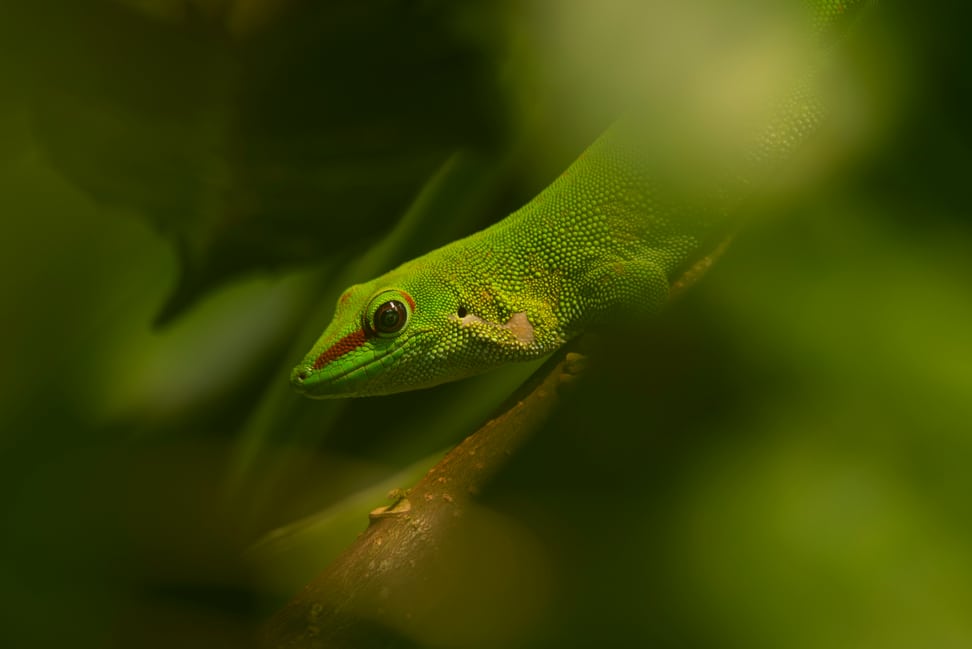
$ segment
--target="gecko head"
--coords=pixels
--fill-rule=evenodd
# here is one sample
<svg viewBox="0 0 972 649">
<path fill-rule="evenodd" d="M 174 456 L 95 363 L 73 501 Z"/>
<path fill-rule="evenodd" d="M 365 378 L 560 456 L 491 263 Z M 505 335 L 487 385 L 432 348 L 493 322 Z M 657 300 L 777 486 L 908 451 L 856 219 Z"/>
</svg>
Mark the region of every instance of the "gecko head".
<svg viewBox="0 0 972 649">
<path fill-rule="evenodd" d="M 333 320 L 304 359 L 291 373 L 291 383 L 300 393 L 313 398 L 334 398 L 385 394 L 409 389 L 416 377 L 407 375 L 417 369 L 408 360 L 423 356 L 423 342 L 434 330 L 426 315 L 408 290 L 369 284 L 353 286 L 340 297 Z"/>
<path fill-rule="evenodd" d="M 486 371 L 512 361 L 537 358 L 563 341 L 555 337 L 547 348 L 536 340 L 534 327 L 525 312 L 514 313 L 498 321 L 495 310 L 490 311 L 491 297 L 483 290 L 465 294 L 453 283 L 443 279 L 447 274 L 430 271 L 412 262 L 368 283 L 352 286 L 339 298 L 334 318 L 303 360 L 291 372 L 291 383 L 298 392 L 313 398 L 334 398 L 382 395 L 429 387 Z"/>
</svg>

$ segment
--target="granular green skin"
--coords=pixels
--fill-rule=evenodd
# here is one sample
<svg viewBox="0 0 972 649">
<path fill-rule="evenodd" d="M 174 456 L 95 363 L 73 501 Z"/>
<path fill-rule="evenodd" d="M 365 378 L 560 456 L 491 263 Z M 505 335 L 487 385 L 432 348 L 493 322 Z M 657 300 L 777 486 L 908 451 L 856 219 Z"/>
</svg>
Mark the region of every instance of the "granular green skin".
<svg viewBox="0 0 972 649">
<path fill-rule="evenodd" d="M 653 206 L 649 195 L 639 188 L 606 140 L 597 143 L 548 188 L 520 210 L 491 227 L 411 261 L 374 280 L 351 287 L 339 301 L 332 324 L 293 374 L 296 387 L 306 394 L 319 397 L 376 395 L 429 386 L 475 374 L 509 362 L 539 358 L 599 321 L 610 318 L 613 309 L 624 303 L 643 313 L 654 312 L 666 301 L 670 279 L 699 245 L 694 236 L 681 232 Z M 363 343 L 314 370 L 317 359 L 338 341 L 367 330 L 365 323 L 376 306 L 374 296 L 381 294 L 380 303 L 396 297 L 396 292 L 409 295 L 414 303 L 405 327 L 394 337 L 366 333 Z"/>
<path fill-rule="evenodd" d="M 823 112 L 804 78 L 787 91 L 766 127 L 756 134 L 735 167 L 713 174 L 689 200 L 664 184 L 665 170 L 647 167 L 635 153 L 638 149 L 619 127 L 609 130 L 555 181 L 524 207 L 487 229 L 414 259 L 371 281 L 350 287 L 339 299 L 334 319 L 290 377 L 295 388 L 309 397 L 324 398 L 379 395 L 427 387 L 479 373 L 507 363 L 543 357 L 583 331 L 618 318 L 635 318 L 653 314 L 666 302 L 671 284 L 724 240 L 739 201 L 815 130 Z M 376 322 L 376 310 L 394 300 L 407 312 L 402 327 L 384 334 Z M 821 29 L 853 3 L 822 1 L 811 4 L 815 24 Z"/>
</svg>

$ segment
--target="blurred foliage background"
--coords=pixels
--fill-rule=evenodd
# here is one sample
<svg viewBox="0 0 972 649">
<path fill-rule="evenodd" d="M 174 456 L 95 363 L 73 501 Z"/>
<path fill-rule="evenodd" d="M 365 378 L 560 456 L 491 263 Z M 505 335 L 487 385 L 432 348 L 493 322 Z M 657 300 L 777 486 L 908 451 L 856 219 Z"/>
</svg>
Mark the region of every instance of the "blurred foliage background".
<svg viewBox="0 0 972 649">
<path fill-rule="evenodd" d="M 5 0 L 0 7 L 0 414 L 3 511 L 0 644 L 9 647 L 250 647 L 254 627 L 349 544 L 390 488 L 409 486 L 448 447 L 470 432 L 534 367 L 523 366 L 428 391 L 369 400 L 313 402 L 290 393 L 287 374 L 327 322 L 343 287 L 493 222 L 532 197 L 606 126 L 625 98 L 610 35 L 636 5 L 651 18 L 637 34 L 657 62 L 638 78 L 659 93 L 710 64 L 718 48 L 701 57 L 718 3 L 688 3 L 680 12 L 662 3 L 448 2 L 252 0 Z M 622 323 L 601 337 L 593 375 L 484 496 L 474 552 L 436 592 L 441 618 L 395 646 L 972 647 L 972 231 L 967 203 L 972 144 L 967 11 L 885 2 L 869 14 L 844 45 L 851 99 L 836 111 L 830 152 L 787 173 L 814 181 L 755 205 L 752 223 L 707 278 L 654 323 Z M 771 14 L 770 3 L 754 3 L 750 18 Z"/>
</svg>

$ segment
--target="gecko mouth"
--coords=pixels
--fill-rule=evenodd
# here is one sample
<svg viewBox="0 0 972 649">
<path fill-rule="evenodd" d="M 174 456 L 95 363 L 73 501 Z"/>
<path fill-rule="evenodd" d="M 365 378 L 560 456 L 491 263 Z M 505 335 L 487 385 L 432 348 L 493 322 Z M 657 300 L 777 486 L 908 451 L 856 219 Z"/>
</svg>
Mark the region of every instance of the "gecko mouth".
<svg viewBox="0 0 972 649">
<path fill-rule="evenodd" d="M 306 396 L 322 398 L 343 396 L 340 391 L 332 391 L 328 389 L 342 386 L 360 377 L 361 373 L 367 373 L 368 369 L 385 361 L 391 357 L 396 357 L 402 354 L 411 342 L 433 332 L 430 328 L 412 332 L 397 345 L 387 349 L 361 365 L 357 365 L 333 376 L 322 376 L 322 371 L 328 367 L 316 369 L 311 364 L 303 364 L 294 369 L 291 378 L 291 382 L 295 389 Z M 322 393 L 321 389 L 329 390 Z"/>
</svg>

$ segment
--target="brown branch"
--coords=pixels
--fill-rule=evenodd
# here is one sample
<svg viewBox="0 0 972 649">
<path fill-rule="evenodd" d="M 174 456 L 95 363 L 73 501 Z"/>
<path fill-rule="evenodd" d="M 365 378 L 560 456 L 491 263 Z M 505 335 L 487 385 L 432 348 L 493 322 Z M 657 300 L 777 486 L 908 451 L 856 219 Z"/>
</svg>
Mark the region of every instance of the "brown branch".
<svg viewBox="0 0 972 649">
<path fill-rule="evenodd" d="M 372 512 L 370 526 L 333 563 L 269 621 L 264 633 L 267 645 L 275 648 L 362 647 L 403 627 L 394 620 L 382 620 L 383 605 L 389 589 L 422 589 L 424 578 L 433 571 L 441 547 L 462 522 L 464 511 L 473 505 L 475 497 L 506 462 L 546 420 L 558 404 L 563 388 L 577 379 L 583 367 L 583 357 L 571 351 L 577 347 L 573 343 L 559 351 L 510 397 L 497 414 L 450 452 L 395 504 Z"/>
<path fill-rule="evenodd" d="M 734 239 L 735 234 L 729 234 L 715 247 L 711 253 L 703 257 L 696 262 L 677 279 L 672 283 L 669 293 L 669 300 L 675 299 L 679 297 L 689 288 L 701 279 L 709 270 L 713 265 L 726 251 Z"/>
<path fill-rule="evenodd" d="M 577 380 L 584 367 L 584 357 L 575 352 L 582 338 L 562 348 L 539 369 L 498 409 L 498 413 L 451 451 L 412 488 L 393 505 L 372 511 L 370 526 L 334 562 L 270 620 L 263 636 L 268 646 L 280 649 L 340 648 L 365 646 L 409 626 L 383 605 L 391 588 L 415 596 L 416 590 L 422 588 L 440 557 L 440 550 L 457 532 L 465 511 L 474 505 L 476 495 L 545 421 L 556 408 L 564 388 Z M 700 279 L 728 247 L 731 236 L 672 283 L 669 299 L 676 298 Z"/>
</svg>

